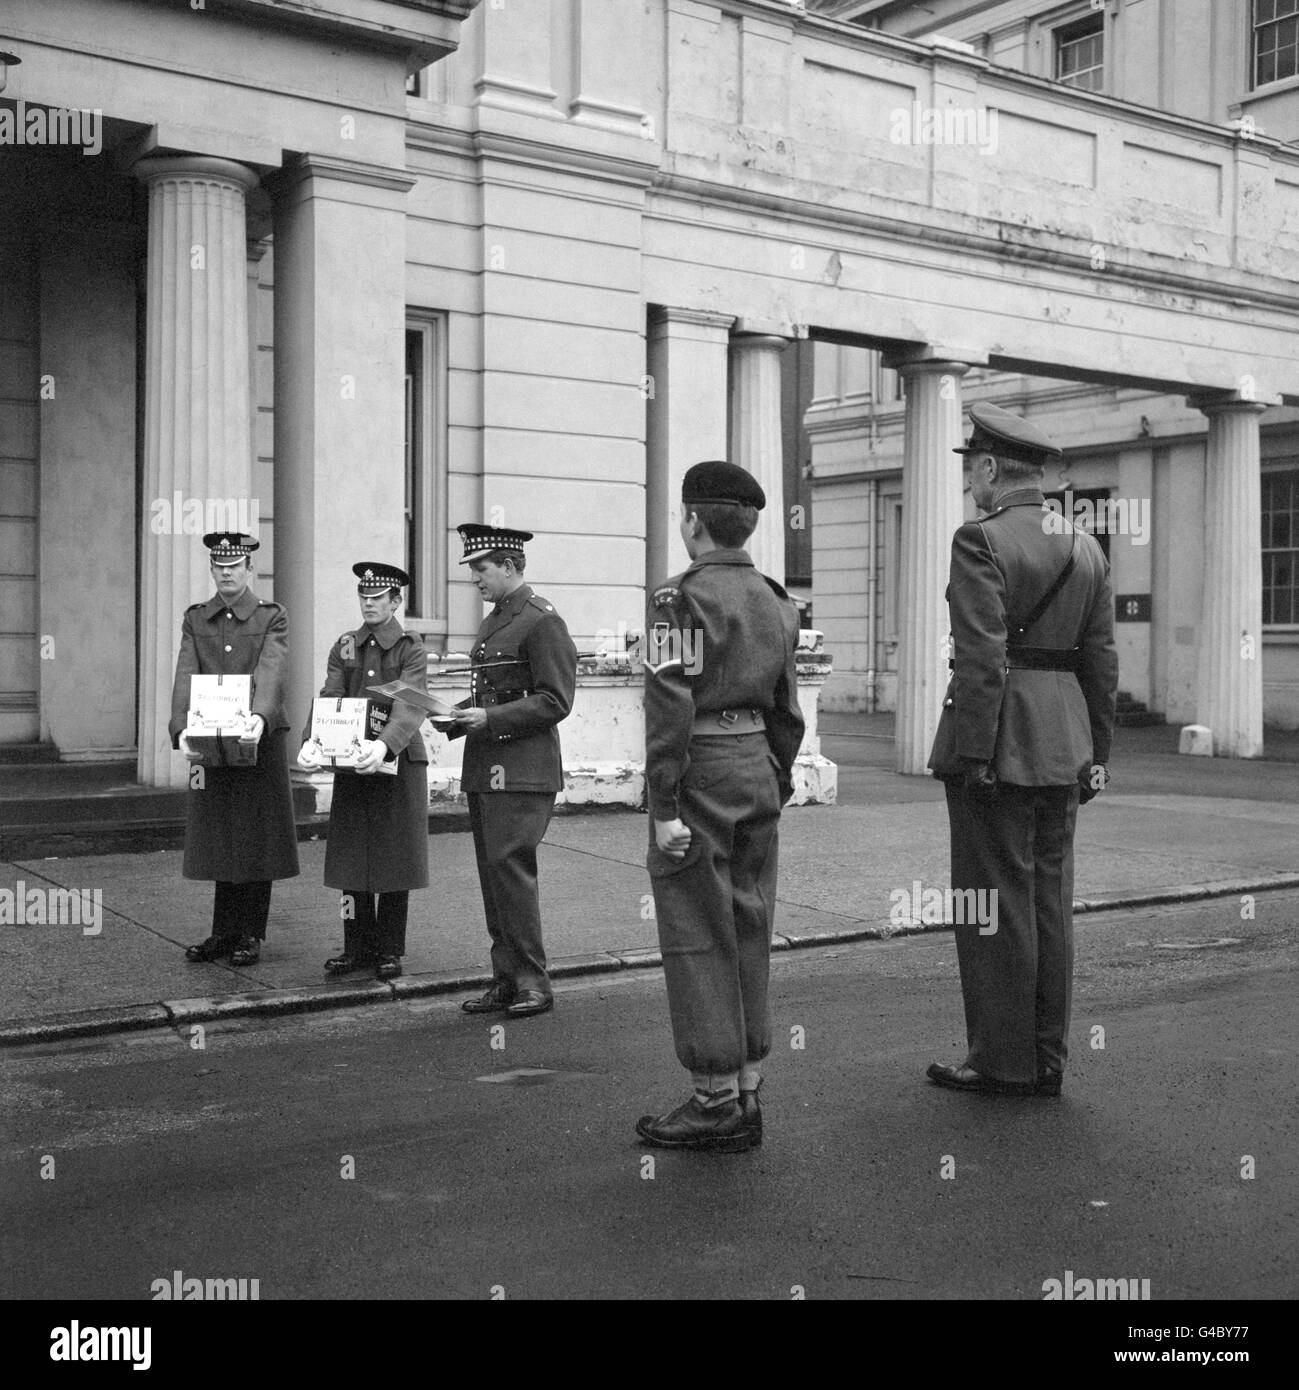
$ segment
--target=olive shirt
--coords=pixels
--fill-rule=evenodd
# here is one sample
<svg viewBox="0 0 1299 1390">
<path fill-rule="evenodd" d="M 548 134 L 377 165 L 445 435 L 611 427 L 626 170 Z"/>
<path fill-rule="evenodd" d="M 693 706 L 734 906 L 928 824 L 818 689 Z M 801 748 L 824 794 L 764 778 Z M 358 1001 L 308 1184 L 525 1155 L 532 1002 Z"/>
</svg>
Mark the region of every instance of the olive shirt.
<svg viewBox="0 0 1299 1390">
<path fill-rule="evenodd" d="M 684 573 L 661 584 L 651 596 L 647 619 L 645 674 L 646 766 L 647 797 L 652 818 L 662 821 L 679 819 L 678 788 L 689 764 L 689 747 L 696 713 L 757 710 L 763 713 L 768 745 L 777 762 L 781 805 L 792 792 L 792 767 L 802 741 L 804 722 L 797 698 L 796 651 L 799 623 L 796 607 L 781 585 L 757 571 L 746 550 L 719 548 L 698 557 Z"/>
</svg>

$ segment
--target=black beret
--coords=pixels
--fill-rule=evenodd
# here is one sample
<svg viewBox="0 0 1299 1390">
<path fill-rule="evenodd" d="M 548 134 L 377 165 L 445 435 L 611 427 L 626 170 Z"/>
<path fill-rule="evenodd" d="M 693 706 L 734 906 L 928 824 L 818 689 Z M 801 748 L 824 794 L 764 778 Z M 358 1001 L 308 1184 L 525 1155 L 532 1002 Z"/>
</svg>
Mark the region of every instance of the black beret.
<svg viewBox="0 0 1299 1390">
<path fill-rule="evenodd" d="M 753 507 L 759 511 L 765 507 L 766 499 L 763 490 L 753 475 L 743 468 L 723 460 L 711 460 L 694 464 L 684 475 L 682 486 L 682 503 L 728 504 Z"/>
<path fill-rule="evenodd" d="M 972 452 L 988 452 L 1030 463 L 1044 464 L 1048 458 L 1061 458 L 1064 451 L 1041 430 L 1017 416 L 991 403 L 980 402 L 971 406 L 969 413 L 974 428 L 968 442 L 953 452 L 964 454 Z"/>
</svg>

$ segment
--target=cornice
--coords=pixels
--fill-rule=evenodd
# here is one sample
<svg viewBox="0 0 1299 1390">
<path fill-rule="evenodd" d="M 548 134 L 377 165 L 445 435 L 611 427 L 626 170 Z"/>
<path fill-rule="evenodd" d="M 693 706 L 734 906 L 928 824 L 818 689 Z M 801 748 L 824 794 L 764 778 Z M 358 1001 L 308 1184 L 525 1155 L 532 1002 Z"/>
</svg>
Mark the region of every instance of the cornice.
<svg viewBox="0 0 1299 1390">
<path fill-rule="evenodd" d="M 1005 238 L 1019 229 L 1010 224 L 976 219 L 988 231 L 974 234 L 951 227 L 835 206 L 807 199 L 721 184 L 693 176 L 661 171 L 652 180 L 651 190 L 745 211 L 777 214 L 784 221 L 802 223 L 823 229 L 834 225 L 914 247 L 918 243 L 957 250 L 997 264 L 1011 262 L 1093 276 L 1090 244 L 1084 253 L 1014 242 Z M 1144 291 L 1171 292 L 1234 307 L 1250 304 L 1291 315 L 1299 310 L 1299 291 L 1266 290 L 1247 284 L 1200 279 L 1157 266 L 1134 266 L 1111 260 L 1105 272 L 1106 283 L 1120 282 Z"/>
</svg>

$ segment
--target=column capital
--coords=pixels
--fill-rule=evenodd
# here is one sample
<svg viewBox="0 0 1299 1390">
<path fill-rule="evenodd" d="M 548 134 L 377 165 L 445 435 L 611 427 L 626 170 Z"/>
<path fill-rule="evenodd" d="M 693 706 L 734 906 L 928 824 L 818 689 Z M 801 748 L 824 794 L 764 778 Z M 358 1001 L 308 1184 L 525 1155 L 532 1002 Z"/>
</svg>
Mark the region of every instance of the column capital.
<svg viewBox="0 0 1299 1390">
<path fill-rule="evenodd" d="M 730 342 L 732 349 L 750 351 L 765 348 L 769 350 L 782 351 L 792 340 L 780 334 L 748 332 L 732 332 Z"/>
<path fill-rule="evenodd" d="M 712 311 L 691 309 L 662 305 L 654 305 L 650 307 L 649 321 L 651 328 L 659 325 L 676 324 L 685 324 L 719 329 L 728 331 L 736 321 L 735 316 Z"/>
<path fill-rule="evenodd" d="M 1262 413 L 1270 407 L 1268 402 L 1244 396 L 1239 392 L 1208 392 L 1190 395 L 1186 398 L 1189 406 L 1209 416 L 1232 413 Z"/>
<path fill-rule="evenodd" d="M 886 358 L 884 365 L 894 370 L 905 379 L 915 376 L 938 375 L 949 375 L 962 376 L 974 365 L 963 359 L 939 358 L 931 358 L 899 360 Z"/>
<path fill-rule="evenodd" d="M 804 339 L 808 337 L 807 325 L 794 324 L 784 320 L 749 317 L 735 318 L 733 333 L 737 336 L 773 336 L 788 340 Z"/>
<path fill-rule="evenodd" d="M 138 161 L 133 168 L 134 175 L 148 185 L 164 180 L 176 182 L 196 182 L 238 187 L 246 194 L 259 185 L 260 177 L 256 171 L 243 164 L 219 157 L 199 155 L 181 155 L 177 156 L 148 156 Z"/>
</svg>

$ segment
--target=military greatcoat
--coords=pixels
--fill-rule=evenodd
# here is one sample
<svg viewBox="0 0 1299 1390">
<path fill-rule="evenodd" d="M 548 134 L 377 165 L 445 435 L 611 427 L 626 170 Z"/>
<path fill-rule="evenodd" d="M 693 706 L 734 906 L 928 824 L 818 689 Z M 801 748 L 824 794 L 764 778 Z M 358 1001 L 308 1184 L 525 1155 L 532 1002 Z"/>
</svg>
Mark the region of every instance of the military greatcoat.
<svg viewBox="0 0 1299 1390">
<path fill-rule="evenodd" d="M 230 604 L 217 595 L 186 610 L 173 688 L 169 731 L 174 749 L 187 723 L 191 674 L 246 674 L 251 676 L 251 713 L 260 715 L 266 724 L 253 767 L 203 767 L 202 787 L 191 785 L 188 796 L 188 817 L 182 873 L 185 878 L 233 883 L 247 883 L 295 877 L 300 872 L 285 743 L 288 721 L 283 702 L 287 665 L 287 614 L 282 606 L 247 589 Z"/>
<path fill-rule="evenodd" d="M 378 772 L 364 775 L 341 770 L 335 772 L 324 872 L 325 885 L 344 891 L 388 893 L 428 886 L 428 802 L 427 753 L 420 728 L 425 712 L 410 704 L 385 702 L 366 694 L 366 687 L 398 680 L 422 690 L 426 689 L 427 657 L 422 638 L 406 632 L 394 617 L 375 628 L 364 625 L 339 637 L 331 649 L 322 697 L 369 698 L 372 702 L 370 736 L 384 743 L 398 770 L 395 776 Z M 304 739 L 311 733 L 309 720 Z"/>
</svg>

